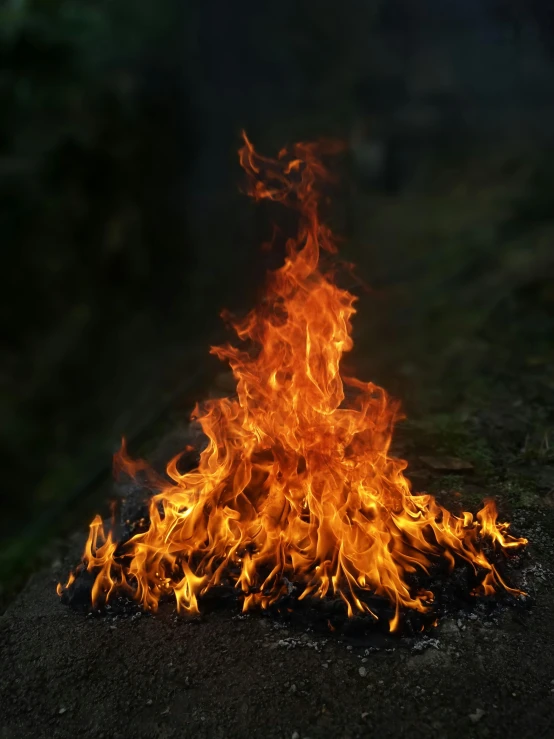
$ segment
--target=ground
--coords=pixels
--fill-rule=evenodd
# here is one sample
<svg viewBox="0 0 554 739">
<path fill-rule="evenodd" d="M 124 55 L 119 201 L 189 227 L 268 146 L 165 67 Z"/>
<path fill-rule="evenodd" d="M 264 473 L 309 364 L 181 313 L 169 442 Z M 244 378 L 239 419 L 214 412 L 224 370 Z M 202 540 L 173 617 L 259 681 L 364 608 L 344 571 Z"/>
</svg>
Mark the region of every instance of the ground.
<svg viewBox="0 0 554 739">
<path fill-rule="evenodd" d="M 524 567 L 524 580 L 536 603 L 529 609 L 509 608 L 491 619 L 465 613 L 442 621 L 429 635 L 408 641 L 393 640 L 382 649 L 286 627 L 270 619 L 219 611 L 193 623 L 176 616 L 170 607 L 155 616 L 94 617 L 72 611 L 58 600 L 54 587 L 66 564 L 59 563 L 35 576 L 0 620 L 0 646 L 3 668 L 0 675 L 1 739 L 63 739 L 81 736 L 93 739 L 243 738 L 392 737 L 551 737 L 554 732 L 554 592 L 548 587 L 549 567 L 554 565 L 554 514 L 519 512 L 516 525 L 536 542 Z"/>
</svg>

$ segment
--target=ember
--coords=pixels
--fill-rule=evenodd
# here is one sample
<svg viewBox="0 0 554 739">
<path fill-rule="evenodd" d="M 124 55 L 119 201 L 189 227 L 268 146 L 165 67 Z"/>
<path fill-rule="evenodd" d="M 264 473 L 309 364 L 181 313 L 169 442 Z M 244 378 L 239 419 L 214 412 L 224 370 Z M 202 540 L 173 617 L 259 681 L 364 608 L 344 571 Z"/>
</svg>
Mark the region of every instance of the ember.
<svg viewBox="0 0 554 739">
<path fill-rule="evenodd" d="M 507 585 L 497 566 L 498 553 L 522 547 L 527 540 L 510 536 L 508 523 L 498 523 L 494 502 L 486 502 L 475 518 L 467 511 L 459 518 L 440 506 L 431 495 L 412 493 L 404 473 L 407 463 L 388 454 L 398 406 L 380 386 L 340 374 L 341 355 L 352 348 L 351 323 L 355 297 L 335 284 L 332 272 L 323 268 L 319 254 L 337 252 L 332 230 L 319 219 L 320 184 L 329 177 L 318 156 L 333 153 L 333 145 L 298 144 L 273 160 L 258 155 L 245 135 L 239 159 L 250 180 L 249 194 L 256 200 L 271 199 L 299 212 L 297 237 L 288 241 L 285 265 L 271 274 L 263 304 L 232 325 L 243 345 L 213 347 L 210 352 L 229 363 L 236 381 L 236 396 L 209 400 L 193 412 L 208 441 L 194 469 L 182 473 L 180 454 L 166 466 L 170 483 L 149 477 L 156 490 L 150 501 L 147 519 L 126 541 L 117 542 L 112 531 L 106 532 L 99 516 L 92 521 L 82 563 L 57 592 L 66 594 L 81 573 L 93 578 L 91 601 L 97 607 L 125 593 L 148 610 L 156 610 L 162 597 L 174 596 L 179 612 L 196 615 L 205 596 L 234 590 L 240 597 L 243 611 L 322 603 L 324 620 L 333 631 L 332 614 L 338 602 L 348 617 L 361 616 L 377 620 L 380 607 L 385 602 L 390 632 L 399 629 L 401 613 L 433 614 L 435 592 L 421 585 L 425 577 L 432 587 L 432 572 L 439 566 L 450 574 L 463 563 L 473 574 L 472 595 L 490 595 L 497 591 L 521 594 Z M 129 460 L 123 447 L 117 460 L 131 475 L 148 474 L 146 462 Z"/>
</svg>

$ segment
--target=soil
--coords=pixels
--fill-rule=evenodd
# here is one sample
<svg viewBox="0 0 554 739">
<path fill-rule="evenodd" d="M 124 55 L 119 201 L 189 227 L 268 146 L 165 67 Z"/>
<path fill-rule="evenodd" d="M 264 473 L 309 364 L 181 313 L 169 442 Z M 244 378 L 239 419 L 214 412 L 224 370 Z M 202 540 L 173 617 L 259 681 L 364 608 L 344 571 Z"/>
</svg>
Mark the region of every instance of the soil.
<svg viewBox="0 0 554 739">
<path fill-rule="evenodd" d="M 0 674 L 1 739 L 59 739 L 79 736 L 94 739 L 169 739 L 187 737 L 269 737 L 295 739 L 331 737 L 550 737 L 554 735 L 554 591 L 547 585 L 554 562 L 554 510 L 518 510 L 516 526 L 534 542 L 521 575 L 535 602 L 530 609 L 506 608 L 491 620 L 464 611 L 415 640 L 392 640 L 383 649 L 350 643 L 331 633 L 325 637 L 306 630 L 292 630 L 273 619 L 221 611 L 192 622 L 176 616 L 171 606 L 154 615 L 88 617 L 61 604 L 54 587 L 75 557 L 82 541 L 75 541 L 66 561 L 36 574 L 0 619 L 0 645 L 3 669 Z"/>
</svg>

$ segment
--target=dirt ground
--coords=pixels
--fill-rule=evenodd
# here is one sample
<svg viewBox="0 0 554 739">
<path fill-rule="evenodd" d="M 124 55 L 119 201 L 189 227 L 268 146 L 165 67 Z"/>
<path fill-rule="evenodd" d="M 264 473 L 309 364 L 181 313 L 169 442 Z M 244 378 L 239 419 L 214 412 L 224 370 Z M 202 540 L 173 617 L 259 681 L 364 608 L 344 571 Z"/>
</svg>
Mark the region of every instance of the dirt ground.
<svg viewBox="0 0 554 739">
<path fill-rule="evenodd" d="M 61 562 L 34 576 L 0 620 L 1 671 L 0 675 L 1 739 L 59 739 L 79 736 L 94 739 L 169 739 L 187 737 L 273 737 L 281 739 L 379 737 L 554 737 L 554 593 L 549 585 L 554 558 L 554 511 L 518 510 L 516 525 L 535 542 L 521 576 L 536 603 L 528 610 L 507 609 L 490 621 L 467 613 L 442 621 L 436 630 L 414 641 L 394 641 L 380 649 L 349 643 L 331 634 L 325 637 L 284 627 L 268 618 L 238 616 L 228 612 L 214 613 L 197 623 L 177 618 L 171 608 L 154 616 L 92 618 L 72 611 L 57 598 L 54 586 L 67 565 Z"/>
</svg>

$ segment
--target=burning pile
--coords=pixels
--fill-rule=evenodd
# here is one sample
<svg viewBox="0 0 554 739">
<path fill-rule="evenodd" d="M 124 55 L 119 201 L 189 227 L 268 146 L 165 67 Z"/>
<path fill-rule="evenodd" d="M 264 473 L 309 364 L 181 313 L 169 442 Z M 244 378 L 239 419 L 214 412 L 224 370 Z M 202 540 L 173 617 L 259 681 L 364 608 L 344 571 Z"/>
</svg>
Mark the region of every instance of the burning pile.
<svg viewBox="0 0 554 739">
<path fill-rule="evenodd" d="M 278 604 L 296 585 L 297 600 L 331 598 L 343 600 L 348 616 L 361 613 L 377 619 L 371 604 L 380 597 L 392 605 L 390 631 L 398 630 L 400 614 L 408 608 L 424 614 L 432 610 L 433 592 L 415 584 L 414 574 L 427 572 L 440 561 L 451 571 L 464 561 L 475 574 L 475 594 L 489 595 L 502 588 L 512 593 L 488 553 L 520 547 L 527 542 L 510 536 L 506 523 L 498 523 L 494 502 L 487 502 L 474 520 L 470 512 L 456 518 L 430 495 L 412 493 L 403 472 L 407 463 L 388 454 L 398 407 L 379 386 L 340 374 L 341 356 L 352 348 L 351 327 L 355 297 L 337 285 L 320 264 L 320 252 L 336 253 L 333 233 L 319 218 L 320 184 L 328 177 L 315 144 L 298 144 L 272 161 L 257 154 L 245 135 L 239 158 L 250 182 L 250 194 L 255 200 L 270 199 L 298 211 L 300 225 L 296 238 L 288 240 L 285 264 L 270 275 L 264 302 L 233 326 L 243 345 L 212 347 L 212 353 L 229 363 L 237 384 L 236 396 L 208 401 L 194 412 L 208 441 L 195 469 L 181 474 L 176 457 L 167 465 L 168 482 L 161 483 L 150 502 L 147 526 L 124 542 L 115 541 L 112 532 L 106 534 L 99 516 L 92 523 L 82 563 L 58 592 L 66 593 L 80 572 L 93 576 L 92 605 L 101 606 L 116 594 L 126 593 L 148 610 L 155 610 L 163 597 L 173 595 L 180 613 L 199 613 L 199 598 L 218 585 L 232 585 L 241 596 L 243 611 Z M 145 470 L 146 463 L 127 463 L 129 468 Z"/>
</svg>

